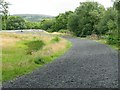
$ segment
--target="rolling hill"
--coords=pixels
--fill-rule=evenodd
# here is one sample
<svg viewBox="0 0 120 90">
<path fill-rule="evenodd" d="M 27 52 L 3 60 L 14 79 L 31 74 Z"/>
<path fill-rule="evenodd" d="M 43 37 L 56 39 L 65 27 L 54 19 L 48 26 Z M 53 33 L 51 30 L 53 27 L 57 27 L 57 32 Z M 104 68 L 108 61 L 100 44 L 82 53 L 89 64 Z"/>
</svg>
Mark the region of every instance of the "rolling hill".
<svg viewBox="0 0 120 90">
<path fill-rule="evenodd" d="M 54 16 L 47 15 L 39 14 L 15 14 L 12 16 L 19 16 L 23 18 L 28 21 L 37 22 L 47 18 L 53 18 Z"/>
</svg>

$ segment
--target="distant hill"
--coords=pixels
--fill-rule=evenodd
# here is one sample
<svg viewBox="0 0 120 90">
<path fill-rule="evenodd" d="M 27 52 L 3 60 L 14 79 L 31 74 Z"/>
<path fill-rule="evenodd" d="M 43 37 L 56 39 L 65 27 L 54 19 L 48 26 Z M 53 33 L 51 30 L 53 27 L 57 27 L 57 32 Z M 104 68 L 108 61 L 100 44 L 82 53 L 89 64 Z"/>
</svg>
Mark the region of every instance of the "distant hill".
<svg viewBox="0 0 120 90">
<path fill-rule="evenodd" d="M 19 16 L 23 18 L 28 21 L 37 22 L 47 18 L 53 18 L 54 16 L 47 15 L 37 14 L 15 14 L 12 16 Z"/>
</svg>

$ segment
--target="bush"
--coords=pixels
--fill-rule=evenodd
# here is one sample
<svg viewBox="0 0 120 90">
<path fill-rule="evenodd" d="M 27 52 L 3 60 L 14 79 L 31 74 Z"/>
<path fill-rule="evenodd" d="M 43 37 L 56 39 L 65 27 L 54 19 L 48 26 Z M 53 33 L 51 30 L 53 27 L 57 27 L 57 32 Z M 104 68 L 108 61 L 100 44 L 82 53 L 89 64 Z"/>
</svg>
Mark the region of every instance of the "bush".
<svg viewBox="0 0 120 90">
<path fill-rule="evenodd" d="M 55 30 L 52 29 L 48 29 L 47 32 L 51 33 Z"/>
<path fill-rule="evenodd" d="M 109 35 L 107 38 L 107 43 L 110 44 L 115 45 L 116 44 L 117 45 L 119 41 L 118 36 Z"/>
<path fill-rule="evenodd" d="M 68 30 L 62 29 L 58 32 L 63 33 L 69 34 L 72 33 Z"/>
<path fill-rule="evenodd" d="M 47 19 L 42 21 L 41 22 L 41 29 L 46 30 L 52 29 L 51 28 L 54 23 L 54 19 Z"/>
<path fill-rule="evenodd" d="M 9 16 L 7 20 L 6 26 L 7 24 L 6 29 L 9 30 L 14 30 L 25 29 L 26 28 L 25 21 L 23 18 L 16 16 Z"/>
<path fill-rule="evenodd" d="M 34 62 L 37 64 L 44 64 L 45 63 L 43 59 L 44 58 L 37 57 Z"/>
<path fill-rule="evenodd" d="M 24 44 L 27 45 L 28 49 L 27 47 L 27 54 L 33 55 L 32 54 L 32 53 L 40 49 L 45 45 L 43 41 L 41 40 L 35 40 L 37 41 L 32 41 Z"/>
<path fill-rule="evenodd" d="M 60 40 L 60 38 L 56 36 L 57 37 L 55 37 L 50 41 L 55 42 L 59 42 Z"/>
</svg>

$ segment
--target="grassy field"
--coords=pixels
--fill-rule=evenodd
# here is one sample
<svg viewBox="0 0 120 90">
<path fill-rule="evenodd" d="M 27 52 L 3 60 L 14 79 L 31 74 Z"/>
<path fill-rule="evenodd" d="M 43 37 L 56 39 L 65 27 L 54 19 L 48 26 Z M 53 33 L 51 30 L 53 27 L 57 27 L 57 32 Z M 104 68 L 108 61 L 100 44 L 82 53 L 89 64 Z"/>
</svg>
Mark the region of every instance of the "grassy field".
<svg viewBox="0 0 120 90">
<path fill-rule="evenodd" d="M 71 47 L 71 43 L 67 41 L 64 39 L 54 36 L 42 36 L 35 34 L 34 35 L 30 34 L 25 34 L 1 33 L 0 35 L 2 38 L 2 72 L 2 81 L 4 82 L 12 79 L 18 76 L 20 76 L 24 74 L 28 73 L 39 67 L 43 66 L 44 64 L 48 63 L 57 58 L 61 55 Z"/>
</svg>

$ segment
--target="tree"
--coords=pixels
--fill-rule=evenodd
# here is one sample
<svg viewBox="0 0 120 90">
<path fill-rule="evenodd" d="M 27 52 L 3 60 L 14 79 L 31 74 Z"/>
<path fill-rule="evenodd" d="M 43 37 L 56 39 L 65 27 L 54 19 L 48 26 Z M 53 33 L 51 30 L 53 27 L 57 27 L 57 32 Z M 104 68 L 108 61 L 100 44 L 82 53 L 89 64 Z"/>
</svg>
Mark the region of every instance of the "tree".
<svg viewBox="0 0 120 90">
<path fill-rule="evenodd" d="M 67 26 L 70 31 L 73 32 L 74 31 L 76 33 L 73 33 L 77 36 L 79 36 L 79 33 L 81 33 L 79 29 L 79 26 L 78 21 L 79 23 L 78 19 L 78 15 L 74 13 L 70 15 L 68 21 L 68 26 Z"/>
<path fill-rule="evenodd" d="M 3 22 L 4 29 L 6 29 L 6 23 L 8 15 L 8 7 L 9 3 L 8 3 L 3 0 L 1 0 L 0 3 L 0 14 L 2 14 Z"/>
<path fill-rule="evenodd" d="M 62 13 L 58 15 L 55 19 L 55 21 L 52 27 L 52 28 L 54 31 L 58 31 L 62 29 L 67 29 L 68 18 L 71 13 L 74 13 L 71 11 L 67 11 L 69 12 Z"/>
<path fill-rule="evenodd" d="M 27 29 L 32 29 L 33 27 L 33 23 L 28 21 L 25 21 L 26 30 Z"/>
<path fill-rule="evenodd" d="M 10 30 L 14 30 L 25 29 L 26 28 L 25 24 L 25 20 L 23 18 L 16 16 L 9 16 L 7 22 L 7 29 Z"/>
<path fill-rule="evenodd" d="M 120 33 L 120 0 L 115 0 L 114 5 L 114 6 L 118 13 L 118 18 L 117 16 L 118 21 L 117 19 L 118 27 L 118 33 Z"/>
<path fill-rule="evenodd" d="M 46 20 L 42 20 L 41 23 L 41 29 L 42 29 L 46 30 L 51 29 L 52 26 L 54 22 L 54 19 L 44 19 Z"/>
<path fill-rule="evenodd" d="M 103 35 L 107 34 L 107 33 L 112 31 L 116 29 L 117 27 L 117 11 L 112 7 L 111 7 L 107 9 L 104 14 L 102 18 L 99 23 L 98 22 L 97 28 L 99 31 L 101 35 Z"/>
<path fill-rule="evenodd" d="M 81 2 L 79 7 L 77 7 L 74 13 L 76 14 L 75 16 L 77 17 L 75 18 L 72 16 L 74 19 L 72 20 L 76 19 L 75 22 L 71 22 L 71 20 L 69 20 L 68 25 L 69 29 L 74 32 L 77 36 L 82 36 L 91 35 L 93 33 L 99 34 L 99 32 L 96 27 L 101 18 L 102 17 L 105 10 L 104 7 L 96 2 Z M 77 23 L 78 26 L 77 27 L 73 29 L 71 27 L 73 26 L 69 26 L 72 24 L 70 23 L 76 23 L 76 20 L 78 20 Z"/>
<path fill-rule="evenodd" d="M 25 23 L 26 29 L 40 29 L 41 27 L 41 22 L 31 22 L 26 20 Z"/>
<path fill-rule="evenodd" d="M 114 38 L 116 39 L 116 44 L 118 45 L 119 51 L 120 49 L 120 0 L 115 0 L 114 3 L 114 7 L 117 11 L 117 28 L 116 32 L 113 32 L 113 37 L 112 37 L 113 39 L 116 35 L 118 37 Z"/>
</svg>

